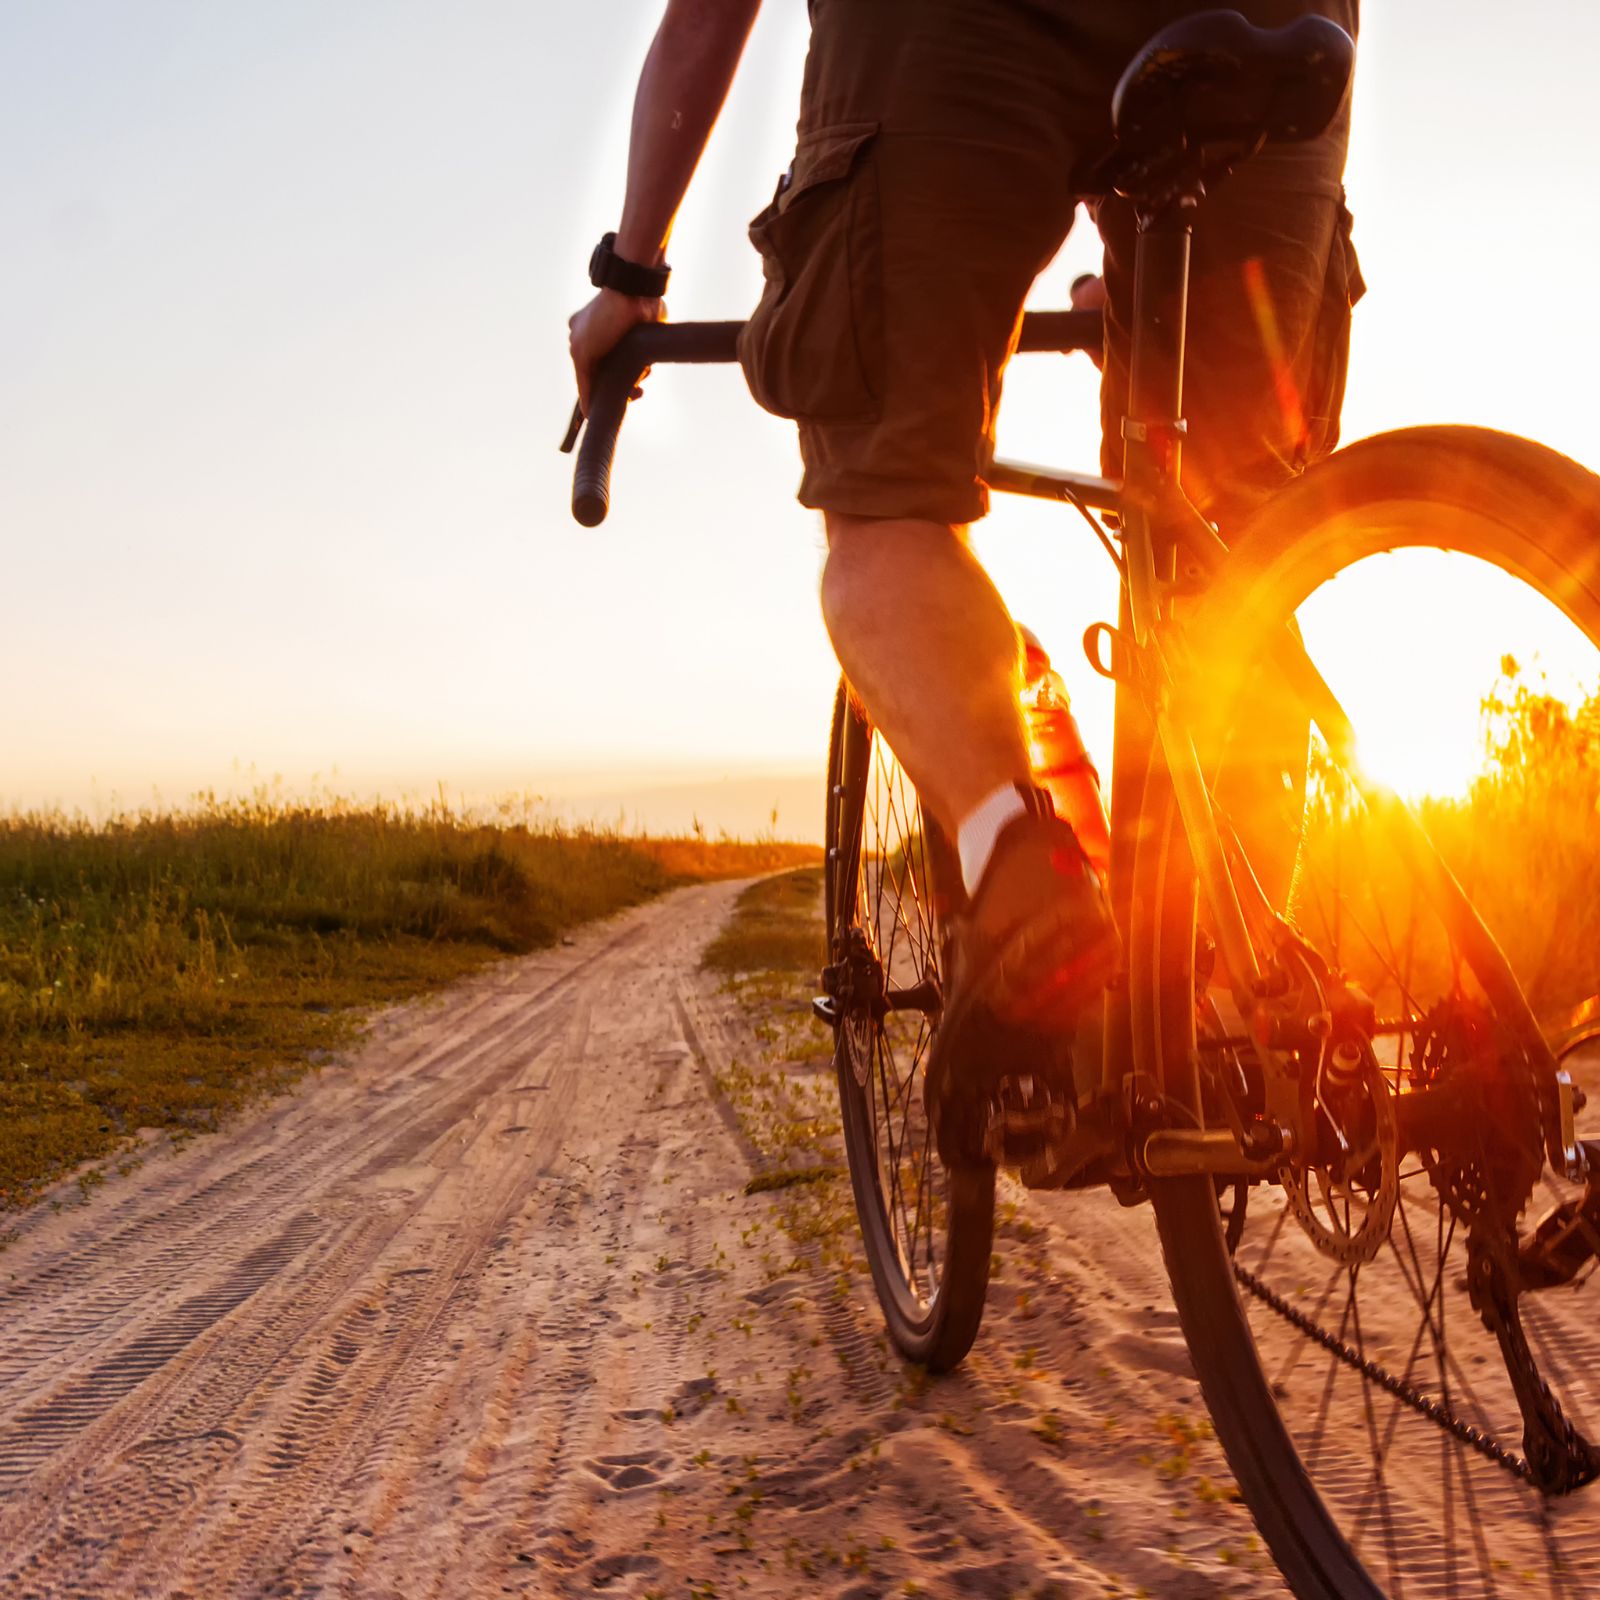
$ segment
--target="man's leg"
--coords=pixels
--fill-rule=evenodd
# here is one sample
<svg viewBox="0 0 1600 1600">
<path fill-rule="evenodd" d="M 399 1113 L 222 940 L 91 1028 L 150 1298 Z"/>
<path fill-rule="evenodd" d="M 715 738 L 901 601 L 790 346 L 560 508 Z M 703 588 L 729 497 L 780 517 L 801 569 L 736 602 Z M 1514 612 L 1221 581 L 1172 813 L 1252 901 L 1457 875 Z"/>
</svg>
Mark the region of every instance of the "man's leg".
<svg viewBox="0 0 1600 1600">
<path fill-rule="evenodd" d="M 928 520 L 866 518 L 827 513 L 829 552 L 821 588 L 825 618 L 844 672 L 932 813 L 956 843 L 970 903 L 953 930 L 949 951 L 948 1008 L 929 1059 L 925 1095 L 943 1161 L 982 1161 L 992 1102 L 1002 1104 L 1001 1137 L 1010 1159 L 1031 1159 L 1060 1120 L 1060 1101 L 1042 1093 L 1048 1084 L 1070 1083 L 1069 1029 L 1108 977 L 1118 949 L 1104 895 L 1068 825 L 1055 819 L 1032 782 L 1019 701 L 1019 641 L 1014 623 L 994 586 L 967 547 L 963 528 Z M 1014 1092 L 1000 1096 L 1007 1076 Z"/>
<path fill-rule="evenodd" d="M 1081 50 L 1081 32 L 1047 7 L 968 0 L 816 0 L 796 160 L 788 181 L 752 233 L 766 258 L 767 290 L 747 330 L 741 353 L 754 390 L 769 408 L 798 419 L 805 471 L 800 500 L 825 514 L 829 549 L 822 585 L 823 613 L 847 678 L 934 816 L 953 838 L 977 805 L 1030 775 L 1019 706 L 1019 639 L 1002 600 L 966 545 L 965 526 L 986 512 L 985 468 L 1015 323 L 1031 282 L 1056 252 L 1073 218 L 1070 173 L 1081 146 L 1083 106 L 1101 86 Z"/>
<path fill-rule="evenodd" d="M 1055 253 L 1072 220 L 1074 163 L 1114 79 L 1083 58 L 1082 33 L 1052 8 L 955 0 L 817 0 L 796 159 L 788 179 L 751 231 L 762 254 L 767 288 L 740 341 L 745 370 L 761 403 L 800 422 L 802 503 L 825 512 L 830 544 L 821 593 L 826 621 L 846 676 L 936 819 L 956 838 L 967 902 L 950 923 L 944 1006 L 929 1061 L 924 1093 L 944 1161 L 983 1161 L 991 1108 L 1007 1077 L 1024 1101 L 1057 1063 L 1063 1032 L 1102 987 L 1118 948 L 1101 888 L 1068 826 L 1051 815 L 1046 795 L 1032 787 L 1019 705 L 1019 640 L 1002 600 L 966 546 L 963 528 L 987 510 L 985 479 L 1005 364 L 1028 286 Z"/>
<path fill-rule="evenodd" d="M 829 513 L 826 518 L 829 550 L 821 587 L 824 616 L 841 666 L 929 808 L 951 839 L 980 802 L 1006 783 L 1027 783 L 1030 769 L 1018 701 L 1019 656 L 1017 631 L 1001 597 L 965 543 L 964 530 L 931 521 L 865 518 Z"/>
</svg>

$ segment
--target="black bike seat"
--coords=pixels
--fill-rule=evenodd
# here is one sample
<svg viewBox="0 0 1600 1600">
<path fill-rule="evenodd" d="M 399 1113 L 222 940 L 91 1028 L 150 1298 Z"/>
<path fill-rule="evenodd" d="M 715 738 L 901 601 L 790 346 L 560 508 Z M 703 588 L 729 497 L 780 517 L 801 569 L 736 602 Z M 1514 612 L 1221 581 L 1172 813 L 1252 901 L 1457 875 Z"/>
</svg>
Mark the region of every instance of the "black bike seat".
<svg viewBox="0 0 1600 1600">
<path fill-rule="evenodd" d="M 1168 158 L 1206 146 L 1223 145 L 1252 149 L 1264 141 L 1294 142 L 1315 138 L 1329 126 L 1343 99 L 1353 65 L 1355 44 L 1347 33 L 1329 19 L 1308 15 L 1276 30 L 1256 27 L 1237 11 L 1216 10 L 1185 17 L 1160 31 L 1134 56 L 1113 93 L 1112 115 L 1121 153 L 1141 162 Z"/>
</svg>

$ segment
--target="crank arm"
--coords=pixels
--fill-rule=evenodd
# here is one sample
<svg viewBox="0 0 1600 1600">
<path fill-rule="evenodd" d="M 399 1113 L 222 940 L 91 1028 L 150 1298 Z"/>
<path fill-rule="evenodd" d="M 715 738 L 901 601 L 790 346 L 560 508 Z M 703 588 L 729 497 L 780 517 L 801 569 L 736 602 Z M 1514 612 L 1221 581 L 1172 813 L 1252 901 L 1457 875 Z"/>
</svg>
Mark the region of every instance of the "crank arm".
<svg viewBox="0 0 1600 1600">
<path fill-rule="evenodd" d="M 1075 1186 L 1084 1176 L 1125 1170 L 1126 1131 L 1116 1099 L 1101 1098 L 1079 1105 L 1073 1125 L 1054 1147 L 1019 1169 L 1022 1184 L 1031 1189 L 1060 1189 Z"/>
<path fill-rule="evenodd" d="M 1253 1154 L 1247 1151 L 1230 1128 L 1207 1129 L 1158 1129 L 1146 1135 L 1137 1153 L 1139 1170 L 1153 1178 L 1203 1175 L 1240 1177 L 1273 1175 L 1282 1165 L 1289 1155 L 1286 1137 L 1278 1150 Z"/>
</svg>

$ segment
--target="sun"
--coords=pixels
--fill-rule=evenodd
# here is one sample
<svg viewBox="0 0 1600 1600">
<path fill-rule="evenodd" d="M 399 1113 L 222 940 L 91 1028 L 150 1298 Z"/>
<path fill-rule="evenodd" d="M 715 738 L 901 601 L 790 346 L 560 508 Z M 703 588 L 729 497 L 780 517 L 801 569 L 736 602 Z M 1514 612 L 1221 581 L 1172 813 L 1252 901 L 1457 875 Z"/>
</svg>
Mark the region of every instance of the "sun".
<svg viewBox="0 0 1600 1600">
<path fill-rule="evenodd" d="M 1489 725 L 1486 702 L 1508 688 L 1508 672 L 1571 706 L 1582 702 L 1600 680 L 1600 651 L 1556 606 L 1523 583 L 1473 557 L 1450 552 L 1412 549 L 1369 557 L 1318 590 L 1297 613 L 1310 652 L 1356 727 L 1362 763 L 1372 775 L 1408 798 L 1463 796 L 1487 766 Z"/>
</svg>

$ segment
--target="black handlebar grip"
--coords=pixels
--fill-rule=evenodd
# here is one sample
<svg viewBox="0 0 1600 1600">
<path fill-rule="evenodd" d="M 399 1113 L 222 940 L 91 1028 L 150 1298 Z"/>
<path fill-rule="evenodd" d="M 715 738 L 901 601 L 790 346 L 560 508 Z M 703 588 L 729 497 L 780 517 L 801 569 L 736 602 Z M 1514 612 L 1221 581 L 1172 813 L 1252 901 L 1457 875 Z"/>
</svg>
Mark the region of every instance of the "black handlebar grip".
<svg viewBox="0 0 1600 1600">
<path fill-rule="evenodd" d="M 618 434 L 631 394 L 644 371 L 656 362 L 714 363 L 735 361 L 737 337 L 742 324 L 735 322 L 686 323 L 646 323 L 631 329 L 604 360 L 597 371 L 589 413 L 580 444 L 574 478 L 572 512 L 582 526 L 596 527 L 606 518 L 609 506 L 609 481 Z"/>
<path fill-rule="evenodd" d="M 1024 314 L 1017 347 L 1020 352 L 1065 352 L 1077 350 L 1099 350 L 1104 338 L 1102 313 L 1098 310 L 1066 310 L 1062 311 L 1031 311 Z"/>
<path fill-rule="evenodd" d="M 636 331 L 624 337 L 600 365 L 595 378 L 587 420 L 579 448 L 573 483 L 572 510 L 574 518 L 584 527 L 597 527 L 608 514 L 610 478 L 617 438 L 630 396 L 647 364 L 636 344 Z"/>
</svg>

